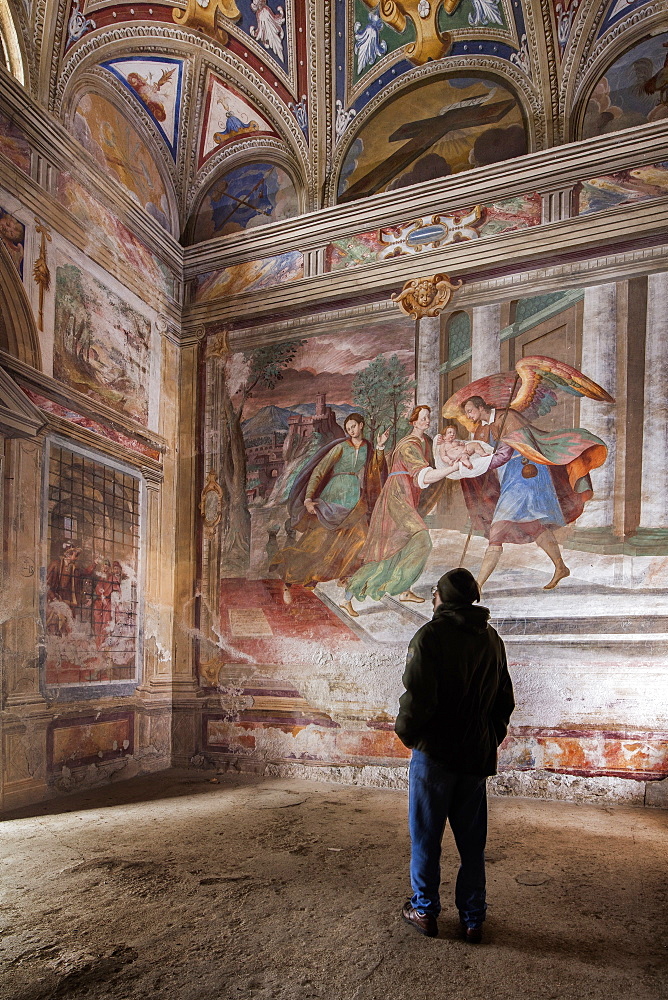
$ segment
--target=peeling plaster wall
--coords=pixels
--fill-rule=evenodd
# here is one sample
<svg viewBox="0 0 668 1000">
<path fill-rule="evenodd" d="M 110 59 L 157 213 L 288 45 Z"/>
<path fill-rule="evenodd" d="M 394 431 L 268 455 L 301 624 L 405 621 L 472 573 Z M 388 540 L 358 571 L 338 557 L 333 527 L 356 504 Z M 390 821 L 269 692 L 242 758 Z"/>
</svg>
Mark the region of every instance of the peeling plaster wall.
<svg viewBox="0 0 668 1000">
<path fill-rule="evenodd" d="M 0 205 L 23 225 L 23 259 L 15 277 L 2 275 L 15 302 L 25 301 L 33 313 L 42 367 L 11 344 L 25 342 L 30 330 L 6 330 L 0 375 L 3 550 L 1 598 L 0 809 L 5 810 L 60 793 L 96 786 L 169 767 L 171 756 L 171 691 L 175 465 L 173 449 L 179 416 L 178 377 L 179 354 L 167 316 L 175 306 L 168 270 L 92 192 L 79 185 L 78 208 L 86 208 L 85 218 L 67 222 L 53 196 L 30 185 L 17 195 L 5 164 L 0 161 Z M 47 269 L 49 279 L 42 293 L 33 276 L 36 266 Z M 49 221 L 41 230 L 40 219 L 61 219 L 61 228 Z M 77 553 L 67 567 L 67 549 Z M 138 266 L 148 281 L 138 282 Z"/>
</svg>

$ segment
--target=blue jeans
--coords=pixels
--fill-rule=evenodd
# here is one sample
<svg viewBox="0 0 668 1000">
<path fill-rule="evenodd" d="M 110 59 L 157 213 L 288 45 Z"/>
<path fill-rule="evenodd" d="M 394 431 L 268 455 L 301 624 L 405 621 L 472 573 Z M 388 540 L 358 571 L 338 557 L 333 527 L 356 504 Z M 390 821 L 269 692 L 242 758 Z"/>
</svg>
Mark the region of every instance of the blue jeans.
<svg viewBox="0 0 668 1000">
<path fill-rule="evenodd" d="M 486 777 L 447 771 L 444 767 L 421 751 L 413 750 L 409 770 L 409 828 L 412 849 L 411 853 L 410 876 L 414 894 L 410 902 L 417 910 L 438 915 L 441 909 L 439 894 L 441 843 L 446 823 L 449 818 L 461 862 L 456 883 L 455 901 L 462 922 L 468 927 L 479 927 L 485 919 L 485 862 L 484 853 L 487 831 Z"/>
</svg>

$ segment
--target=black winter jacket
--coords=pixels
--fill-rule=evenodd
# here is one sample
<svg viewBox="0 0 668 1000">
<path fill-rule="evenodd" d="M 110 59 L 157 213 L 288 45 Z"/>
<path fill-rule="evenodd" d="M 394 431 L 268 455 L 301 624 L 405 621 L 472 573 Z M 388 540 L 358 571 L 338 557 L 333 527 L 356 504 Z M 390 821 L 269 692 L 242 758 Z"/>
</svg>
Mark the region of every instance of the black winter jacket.
<svg viewBox="0 0 668 1000">
<path fill-rule="evenodd" d="M 419 750 L 443 764 L 448 770 L 484 776 L 496 773 L 498 746 L 504 739 L 515 703 L 511 679 L 508 672 L 504 645 L 494 628 L 488 624 L 489 610 L 469 604 L 441 604 L 436 608 L 433 619 L 420 628 L 409 644 L 403 683 L 406 690 L 400 700 L 400 710 L 395 723 L 395 731 L 405 746 Z"/>
</svg>

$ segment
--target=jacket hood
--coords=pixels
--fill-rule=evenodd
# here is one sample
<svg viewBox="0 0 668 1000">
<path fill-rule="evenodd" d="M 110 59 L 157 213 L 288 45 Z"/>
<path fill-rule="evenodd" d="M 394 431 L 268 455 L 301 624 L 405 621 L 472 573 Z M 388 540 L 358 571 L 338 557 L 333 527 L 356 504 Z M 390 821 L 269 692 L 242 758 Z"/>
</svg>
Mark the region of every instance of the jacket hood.
<svg viewBox="0 0 668 1000">
<path fill-rule="evenodd" d="M 439 605 L 434 612 L 433 620 L 449 619 L 456 625 L 469 631 L 481 633 L 486 631 L 490 616 L 490 612 L 488 608 L 480 606 L 474 606 L 468 602 L 464 603 L 460 601 L 446 601 Z"/>
</svg>

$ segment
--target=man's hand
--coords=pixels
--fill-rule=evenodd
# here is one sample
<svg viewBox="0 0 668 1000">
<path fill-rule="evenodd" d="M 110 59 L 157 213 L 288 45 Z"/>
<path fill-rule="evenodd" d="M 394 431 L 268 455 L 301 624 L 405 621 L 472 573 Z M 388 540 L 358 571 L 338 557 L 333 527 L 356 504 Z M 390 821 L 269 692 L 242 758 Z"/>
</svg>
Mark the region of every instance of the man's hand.
<svg viewBox="0 0 668 1000">
<path fill-rule="evenodd" d="M 376 448 L 379 450 L 383 450 L 389 438 L 390 431 L 389 428 L 384 431 L 378 434 L 376 442 Z"/>
<path fill-rule="evenodd" d="M 317 512 L 316 506 L 316 502 L 310 499 L 306 499 L 304 502 L 304 507 L 310 514 L 315 515 Z"/>
</svg>

